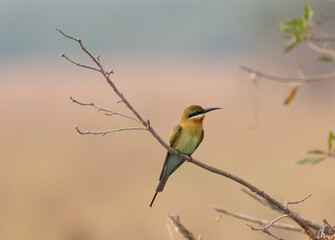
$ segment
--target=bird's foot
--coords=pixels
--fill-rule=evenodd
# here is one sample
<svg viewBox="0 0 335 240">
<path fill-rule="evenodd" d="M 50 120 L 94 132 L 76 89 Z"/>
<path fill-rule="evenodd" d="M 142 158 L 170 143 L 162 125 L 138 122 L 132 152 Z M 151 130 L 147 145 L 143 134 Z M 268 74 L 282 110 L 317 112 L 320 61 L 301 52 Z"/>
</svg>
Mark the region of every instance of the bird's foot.
<svg viewBox="0 0 335 240">
<path fill-rule="evenodd" d="M 193 160 L 191 155 L 188 155 L 190 159 L 186 160 L 188 162 L 192 162 Z"/>
</svg>

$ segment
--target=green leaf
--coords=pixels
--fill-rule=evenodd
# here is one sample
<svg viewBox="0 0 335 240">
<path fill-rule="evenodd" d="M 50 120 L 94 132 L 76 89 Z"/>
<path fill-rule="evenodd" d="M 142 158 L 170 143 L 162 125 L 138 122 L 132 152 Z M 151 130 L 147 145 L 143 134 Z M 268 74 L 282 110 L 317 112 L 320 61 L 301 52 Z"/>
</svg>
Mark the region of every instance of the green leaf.
<svg viewBox="0 0 335 240">
<path fill-rule="evenodd" d="M 329 132 L 328 145 L 328 150 L 331 151 L 332 147 L 332 141 L 333 139 L 334 141 L 335 137 L 332 132 Z"/>
<path fill-rule="evenodd" d="M 310 158 L 306 158 L 298 161 L 295 163 L 299 165 L 309 164 L 313 164 L 313 165 L 322 161 L 327 157 L 308 157 Z"/>
<path fill-rule="evenodd" d="M 313 150 L 306 152 L 309 154 L 325 154 L 327 153 L 321 150 L 315 149 L 317 150 Z"/>
<path fill-rule="evenodd" d="M 319 61 L 328 62 L 333 62 L 333 59 L 330 57 L 326 56 L 323 56 L 319 57 L 318 61 L 319 59 Z"/>
<path fill-rule="evenodd" d="M 289 44 L 288 42 L 285 46 L 285 52 L 287 52 L 293 49 L 296 45 L 304 40 L 307 30 L 310 25 L 312 21 L 313 14 L 314 14 L 312 9 L 310 6 L 306 5 L 304 7 L 304 13 L 302 18 L 300 19 L 294 19 L 287 21 L 279 23 L 280 28 L 283 33 L 284 38 L 290 39 Z"/>
<path fill-rule="evenodd" d="M 314 13 L 313 9 L 310 7 L 312 6 L 306 5 L 304 7 L 304 21 L 305 19 L 306 23 L 310 23 L 312 20 L 312 16 L 313 18 Z"/>
</svg>

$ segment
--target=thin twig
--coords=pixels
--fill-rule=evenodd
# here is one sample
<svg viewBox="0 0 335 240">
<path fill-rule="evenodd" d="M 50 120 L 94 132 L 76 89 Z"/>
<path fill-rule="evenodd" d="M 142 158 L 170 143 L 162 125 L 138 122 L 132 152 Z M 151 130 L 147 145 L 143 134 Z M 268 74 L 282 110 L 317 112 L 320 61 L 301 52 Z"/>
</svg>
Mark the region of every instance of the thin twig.
<svg viewBox="0 0 335 240">
<path fill-rule="evenodd" d="M 99 69 L 85 65 L 78 63 L 74 61 L 68 57 L 63 53 L 62 52 L 61 57 L 62 57 L 69 61 L 70 62 L 76 65 L 77 66 L 89 69 L 100 72 Z"/>
<path fill-rule="evenodd" d="M 173 229 L 174 227 L 172 225 L 171 220 L 170 218 L 166 218 L 166 225 L 170 239 L 171 240 L 176 240 L 175 235 L 175 233 Z"/>
<path fill-rule="evenodd" d="M 335 41 L 335 37 L 311 37 L 307 39 L 307 40 L 315 42 L 333 42 Z"/>
<path fill-rule="evenodd" d="M 277 240 L 285 240 L 283 239 L 278 237 L 271 233 L 270 233 L 268 229 L 259 229 L 260 230 L 264 233 L 273 238 Z M 259 230 L 256 228 L 255 228 L 252 226 L 248 224 L 246 225 L 249 226 L 251 230 L 255 231 Z"/>
<path fill-rule="evenodd" d="M 318 27 L 327 23 L 335 19 L 335 15 L 331 15 L 327 16 L 320 15 L 320 20 L 315 21 L 315 22 Z"/>
<path fill-rule="evenodd" d="M 317 240 L 317 236 L 313 233 L 305 223 L 299 216 L 298 214 L 286 208 L 280 203 L 264 192 L 253 185 L 247 182 L 240 178 L 229 173 L 216 168 L 210 166 L 191 158 L 190 156 L 183 154 L 176 150 L 172 148 L 166 143 L 162 139 L 143 117 L 141 116 L 118 89 L 114 83 L 110 78 L 108 73 L 104 70 L 102 66 L 97 59 L 93 57 L 93 55 L 89 53 L 83 45 L 80 39 L 75 39 L 65 34 L 61 30 L 57 30 L 64 36 L 79 43 L 82 50 L 93 60 L 108 83 L 126 106 L 133 112 L 136 117 L 142 124 L 153 136 L 158 142 L 172 154 L 192 163 L 206 170 L 226 177 L 234 181 L 239 183 L 248 188 L 252 191 L 256 193 L 260 196 L 268 200 L 272 204 L 279 208 L 282 213 L 286 214 L 298 224 L 306 233 L 312 240 Z M 335 78 L 335 72 L 334 75 Z"/>
<path fill-rule="evenodd" d="M 285 215 L 282 215 L 273 220 L 264 226 L 265 227 L 259 228 L 253 228 L 253 230 L 258 231 L 264 231 L 268 229 L 276 223 L 281 219 L 289 216 L 287 214 L 283 214 Z"/>
<path fill-rule="evenodd" d="M 289 204 L 298 204 L 303 202 L 308 199 L 313 195 L 311 193 L 310 195 L 300 200 L 296 201 L 286 201 L 284 205 L 285 205 L 286 209 L 287 208 Z"/>
<path fill-rule="evenodd" d="M 82 50 L 88 55 L 89 55 L 89 56 L 98 67 L 99 65 L 99 69 L 101 70 L 101 66 L 98 59 L 94 58 L 92 54 L 84 47 L 80 38 L 76 39 L 75 38 L 70 36 L 66 34 L 62 31 L 60 29 L 56 29 L 56 31 L 57 31 L 67 38 L 68 38 L 74 41 L 78 42 Z M 100 56 L 99 54 L 98 56 Z"/>
<path fill-rule="evenodd" d="M 245 189 L 242 189 L 242 191 L 252 198 L 254 199 L 265 206 L 269 207 L 271 209 L 276 211 L 280 213 L 281 212 L 283 212 L 275 206 L 274 206 L 265 199 L 261 198 L 258 196 L 250 192 Z M 316 233 L 320 231 L 323 227 L 323 225 L 310 220 L 305 217 L 301 215 L 300 216 L 300 217 L 306 224 L 308 226 Z M 325 228 L 325 233 L 330 234 L 332 234 L 332 232 L 329 228 Z M 309 195 L 309 196 L 303 199 L 303 201 L 304 201 L 310 197 L 312 195 Z M 302 201 L 301 199 L 300 201 Z M 299 202 L 298 200 L 297 202 Z"/>
<path fill-rule="evenodd" d="M 116 115 L 130 119 L 134 121 L 139 122 L 136 118 L 120 113 L 115 111 L 109 110 L 105 108 L 102 108 L 93 103 L 83 103 L 78 101 L 70 96 L 71 101 L 80 105 L 85 106 L 91 106 L 95 108 L 99 111 L 105 112 L 105 115 L 109 116 Z"/>
<path fill-rule="evenodd" d="M 226 215 L 231 216 L 235 218 L 241 219 L 249 222 L 256 223 L 262 226 L 265 226 L 270 225 L 276 228 L 283 229 L 296 232 L 304 233 L 303 229 L 299 227 L 289 224 L 275 222 L 267 220 L 259 219 L 252 216 L 247 215 L 239 213 L 236 213 L 226 209 L 224 209 L 220 207 L 214 207 L 215 211 L 222 213 Z M 282 216 L 287 216 L 286 214 Z"/>
<path fill-rule="evenodd" d="M 323 219 L 322 221 L 326 226 L 332 230 L 332 232 L 330 233 L 327 234 L 335 234 L 335 226 L 331 226 L 326 219 Z"/>
<path fill-rule="evenodd" d="M 335 51 L 332 49 L 328 48 L 324 48 L 320 47 L 315 44 L 311 42 L 307 42 L 308 47 L 309 47 L 316 52 L 317 52 L 321 54 L 330 55 L 333 59 L 334 61 L 335 59 Z"/>
<path fill-rule="evenodd" d="M 136 127 L 122 128 L 114 129 L 110 130 L 95 132 L 88 131 L 82 132 L 77 126 L 75 127 L 78 133 L 82 135 L 100 135 L 104 136 L 109 133 L 124 131 L 135 130 L 148 130 L 145 128 Z"/>
<path fill-rule="evenodd" d="M 305 82 L 309 82 L 322 81 L 331 80 L 335 79 L 335 71 L 324 74 L 317 75 L 313 76 L 307 76 L 305 80 L 300 78 L 290 78 L 280 77 L 264 73 L 250 68 L 245 66 L 240 66 L 241 69 L 249 73 L 253 73 L 256 74 L 257 77 L 266 79 L 270 80 L 287 84 L 294 85 L 292 84 L 300 85 Z"/>
<path fill-rule="evenodd" d="M 193 233 L 188 230 L 180 221 L 180 220 L 179 216 L 175 216 L 167 215 L 167 216 L 171 221 L 175 227 L 175 231 L 181 233 L 186 239 L 191 240 L 196 240 L 196 238 Z"/>
</svg>

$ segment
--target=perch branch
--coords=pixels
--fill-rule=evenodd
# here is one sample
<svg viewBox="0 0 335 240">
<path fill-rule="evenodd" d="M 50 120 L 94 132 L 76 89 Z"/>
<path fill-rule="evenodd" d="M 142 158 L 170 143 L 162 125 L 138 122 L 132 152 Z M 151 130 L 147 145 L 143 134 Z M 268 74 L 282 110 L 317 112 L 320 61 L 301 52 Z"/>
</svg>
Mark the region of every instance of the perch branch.
<svg viewBox="0 0 335 240">
<path fill-rule="evenodd" d="M 317 240 L 316 236 L 299 216 L 298 214 L 290 210 L 274 199 L 263 191 L 259 189 L 253 185 L 240 178 L 222 170 L 212 167 L 194 159 L 187 155 L 183 154 L 176 150 L 172 148 L 166 143 L 162 139 L 151 126 L 149 122 L 144 119 L 135 109 L 118 89 L 114 83 L 110 78 L 110 74 L 105 71 L 103 67 L 100 63 L 93 55 L 89 53 L 83 45 L 80 39 L 76 39 L 63 33 L 61 30 L 57 29 L 58 33 L 59 32 L 65 37 L 75 41 L 79 44 L 81 48 L 92 60 L 97 66 L 100 72 L 104 77 L 107 82 L 110 86 L 123 102 L 142 124 L 153 136 L 158 142 L 172 154 L 192 163 L 206 170 L 214 173 L 228 178 L 250 189 L 251 191 L 256 193 L 263 198 L 264 198 L 279 209 L 284 214 L 286 214 L 300 226 L 311 239 Z M 334 75 L 335 78 L 335 72 Z"/>
</svg>

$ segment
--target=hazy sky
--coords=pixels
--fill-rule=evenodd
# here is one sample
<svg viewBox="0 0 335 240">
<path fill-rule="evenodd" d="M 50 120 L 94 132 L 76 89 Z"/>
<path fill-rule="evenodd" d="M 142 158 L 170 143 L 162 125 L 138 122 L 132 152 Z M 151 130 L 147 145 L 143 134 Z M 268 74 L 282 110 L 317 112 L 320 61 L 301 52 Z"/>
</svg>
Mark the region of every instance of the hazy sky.
<svg viewBox="0 0 335 240">
<path fill-rule="evenodd" d="M 275 40 L 283 44 L 278 26 L 278 21 L 300 16 L 304 4 L 310 3 L 317 8 L 325 9 L 327 4 L 323 1 L 259 0 L 244 0 L 240 1 L 228 0 L 222 1 L 178 0 L 161 1 L 157 0 L 116 0 L 94 1 L 72 0 L 68 1 L 16 0 L 1 0 L 0 15 L 0 62 L 39 56 L 46 58 L 53 57 L 61 51 L 74 47 L 59 36 L 54 29 L 57 27 L 76 37 L 80 37 L 88 43 L 91 49 L 101 49 L 108 52 L 112 51 L 114 55 L 133 55 L 154 56 L 163 55 L 175 57 L 186 56 L 215 56 L 232 53 L 237 53 L 254 51 Z"/>
</svg>

